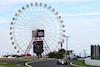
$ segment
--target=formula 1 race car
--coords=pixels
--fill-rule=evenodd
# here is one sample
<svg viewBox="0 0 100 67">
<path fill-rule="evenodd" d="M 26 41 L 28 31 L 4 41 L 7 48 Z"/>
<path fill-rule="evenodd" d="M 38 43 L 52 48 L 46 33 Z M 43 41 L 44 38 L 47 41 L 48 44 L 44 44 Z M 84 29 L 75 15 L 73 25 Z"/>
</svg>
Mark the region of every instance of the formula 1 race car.
<svg viewBox="0 0 100 67">
<path fill-rule="evenodd" d="M 67 65 L 67 61 L 63 59 L 59 59 L 57 62 L 58 65 Z"/>
</svg>

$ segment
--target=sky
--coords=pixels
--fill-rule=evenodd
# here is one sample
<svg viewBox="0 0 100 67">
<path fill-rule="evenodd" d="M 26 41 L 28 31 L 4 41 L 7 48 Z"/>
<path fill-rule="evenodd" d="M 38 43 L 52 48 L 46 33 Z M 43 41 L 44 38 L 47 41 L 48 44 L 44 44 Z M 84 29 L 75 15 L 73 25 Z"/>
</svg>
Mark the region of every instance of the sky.
<svg viewBox="0 0 100 67">
<path fill-rule="evenodd" d="M 13 17 L 18 10 L 19 9 L 21 9 L 21 7 L 26 5 L 27 4 L 34 3 L 36 2 L 45 4 L 50 5 L 53 9 L 54 7 L 56 11 L 59 12 L 59 15 L 62 16 L 62 19 L 64 22 L 66 32 L 65 34 L 66 36 L 70 36 L 68 42 L 68 49 L 70 50 L 74 50 L 74 53 L 78 55 L 79 55 L 80 52 L 82 55 L 82 57 L 84 53 L 83 50 L 86 50 L 87 55 L 90 55 L 90 46 L 93 45 L 99 45 L 100 43 L 100 30 L 99 32 L 100 26 L 100 1 L 98 0 L 48 0 L 50 1 L 46 0 L 40 0 L 42 1 L 38 0 L 1 0 L 0 3 L 0 56 L 7 54 L 15 54 L 16 52 L 16 50 L 14 50 L 12 45 L 11 44 L 9 32 L 10 32 L 9 27 L 10 29 L 10 24 L 12 20 Z M 66 46 L 66 38 L 63 39 L 65 39 L 65 43 L 63 44 L 63 48 L 67 49 L 65 48 Z"/>
</svg>

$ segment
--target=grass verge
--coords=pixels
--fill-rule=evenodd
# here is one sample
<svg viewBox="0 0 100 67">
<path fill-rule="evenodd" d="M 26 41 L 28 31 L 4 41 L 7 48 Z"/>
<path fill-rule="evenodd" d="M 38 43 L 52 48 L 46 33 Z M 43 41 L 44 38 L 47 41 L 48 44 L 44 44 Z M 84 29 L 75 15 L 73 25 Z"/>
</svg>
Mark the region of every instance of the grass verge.
<svg viewBox="0 0 100 67">
<path fill-rule="evenodd" d="M 77 61 L 72 63 L 72 64 L 81 66 L 88 67 L 100 67 L 98 66 L 94 66 L 86 65 L 84 60 L 80 61 Z"/>
<path fill-rule="evenodd" d="M 26 67 L 28 66 L 20 65 L 10 64 L 0 63 L 0 65 L 11 67 Z"/>
</svg>

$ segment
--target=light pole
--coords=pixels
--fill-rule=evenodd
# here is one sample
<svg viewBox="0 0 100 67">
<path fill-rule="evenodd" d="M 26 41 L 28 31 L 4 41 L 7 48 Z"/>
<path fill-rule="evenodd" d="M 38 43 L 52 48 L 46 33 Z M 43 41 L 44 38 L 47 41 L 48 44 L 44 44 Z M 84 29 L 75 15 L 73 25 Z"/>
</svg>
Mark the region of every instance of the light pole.
<svg viewBox="0 0 100 67">
<path fill-rule="evenodd" d="M 68 52 L 68 38 L 71 36 L 65 36 L 66 38 L 66 49 L 65 55 L 67 59 L 67 53 L 66 52 Z"/>
<path fill-rule="evenodd" d="M 84 59 L 86 56 L 86 51 L 88 51 L 84 49 L 83 52 L 84 50 Z"/>
<path fill-rule="evenodd" d="M 71 36 L 66 36 L 66 49 L 68 52 L 68 38 Z"/>
</svg>

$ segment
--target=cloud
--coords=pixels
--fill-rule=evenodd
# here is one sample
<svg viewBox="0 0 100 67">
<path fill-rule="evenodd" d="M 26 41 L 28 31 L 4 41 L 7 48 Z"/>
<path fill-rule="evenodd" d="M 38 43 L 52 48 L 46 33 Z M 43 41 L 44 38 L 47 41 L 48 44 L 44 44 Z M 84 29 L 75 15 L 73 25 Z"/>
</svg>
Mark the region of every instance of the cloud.
<svg viewBox="0 0 100 67">
<path fill-rule="evenodd" d="M 0 24 L 5 23 L 11 22 L 9 21 L 11 20 L 5 17 L 0 17 Z"/>
<path fill-rule="evenodd" d="M 100 44 L 100 40 L 95 39 L 95 40 L 90 41 L 93 43 L 96 43 L 93 45 L 97 44 L 95 45 Z"/>
<path fill-rule="evenodd" d="M 2 13 L 6 12 L 4 13 L 11 12 L 12 10 L 15 11 L 16 11 L 20 8 L 12 8 L 6 9 L 7 8 L 0 10 L 0 12 L 4 12 Z"/>
<path fill-rule="evenodd" d="M 95 12 L 91 13 L 83 13 L 71 14 L 64 14 L 66 13 L 62 14 L 60 15 L 62 16 L 69 17 L 82 16 L 89 16 L 96 15 L 100 15 L 100 12 Z"/>
<path fill-rule="evenodd" d="M 76 42 L 76 47 L 81 48 L 80 42 Z"/>
<path fill-rule="evenodd" d="M 0 4 L 9 4 L 20 3 L 24 3 L 37 2 L 72 2 L 75 1 L 73 2 L 78 1 L 82 2 L 85 1 L 100 1 L 98 0 L 2 0 L 1 2 L 0 0 Z"/>
<path fill-rule="evenodd" d="M 69 8 L 72 9 L 86 9 L 90 7 L 88 6 L 81 6 L 83 7 L 79 7 Z"/>
<path fill-rule="evenodd" d="M 76 45 L 76 47 L 80 47 L 80 45 Z"/>
</svg>

